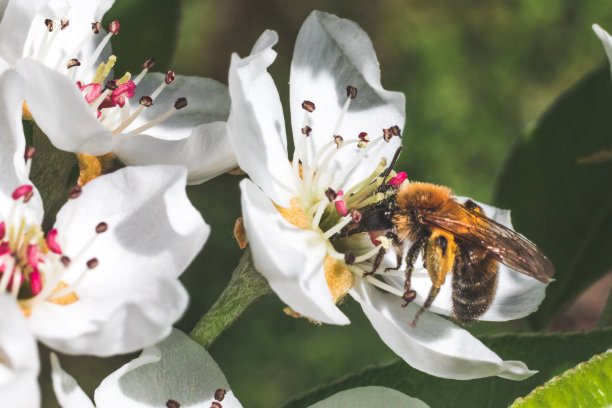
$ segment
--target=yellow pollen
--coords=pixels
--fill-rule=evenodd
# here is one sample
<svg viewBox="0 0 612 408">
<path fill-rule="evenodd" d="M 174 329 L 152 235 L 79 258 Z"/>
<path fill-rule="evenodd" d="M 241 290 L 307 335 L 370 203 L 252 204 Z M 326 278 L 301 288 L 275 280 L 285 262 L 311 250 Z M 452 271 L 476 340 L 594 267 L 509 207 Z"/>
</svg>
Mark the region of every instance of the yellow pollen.
<svg viewBox="0 0 612 408">
<path fill-rule="evenodd" d="M 32 121 L 33 119 L 32 115 L 25 101 L 23 101 L 22 108 L 22 119 Z"/>
<path fill-rule="evenodd" d="M 74 291 L 60 297 L 50 300 L 50 302 L 60 305 L 68 305 L 75 302 L 79 300 L 79 299 L 75 292 Z M 59 282 L 59 283 L 52 293 L 55 293 L 59 291 L 68 286 L 67 284 L 63 282 Z"/>
<path fill-rule="evenodd" d="M 324 263 L 324 269 L 326 281 L 332 295 L 332 300 L 336 303 L 343 299 L 354 284 L 354 276 L 343 262 L 326 255 Z"/>
<path fill-rule="evenodd" d="M 131 79 L 131 74 L 130 72 L 126 72 L 121 78 L 117 80 L 117 85 L 120 85 L 127 82 Z"/>
<path fill-rule="evenodd" d="M 93 79 L 92 83 L 102 84 L 102 83 L 106 78 L 109 74 L 116 62 L 117 58 L 113 54 L 109 58 L 107 63 L 101 62 L 97 69 Z"/>
<path fill-rule="evenodd" d="M 273 203 L 283 218 L 290 223 L 298 228 L 305 229 L 309 228 L 310 224 L 302 207 L 299 198 L 295 197 L 290 200 L 290 207 L 286 208 Z"/>
<path fill-rule="evenodd" d="M 124 166 L 112 152 L 101 156 L 93 156 L 85 154 L 77 154 L 80 172 L 78 182 L 78 186 L 84 186 L 90 181 L 104 174 L 110 173 Z"/>
</svg>

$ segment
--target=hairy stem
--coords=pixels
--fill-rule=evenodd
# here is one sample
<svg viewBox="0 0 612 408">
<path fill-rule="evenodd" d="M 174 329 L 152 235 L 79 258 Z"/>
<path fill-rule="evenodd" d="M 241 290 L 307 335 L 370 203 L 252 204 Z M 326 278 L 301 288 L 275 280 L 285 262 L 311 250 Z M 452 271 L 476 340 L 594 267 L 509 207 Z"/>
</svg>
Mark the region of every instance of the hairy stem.
<svg viewBox="0 0 612 408">
<path fill-rule="evenodd" d="M 266 280 L 255 268 L 253 264 L 250 249 L 247 247 L 238 265 L 233 272 L 230 281 L 228 285 L 212 307 L 200 320 L 191 331 L 190 337 L 204 347 L 208 348 L 222 332 L 230 326 L 244 311 L 251 303 L 260 297 L 272 292 Z"/>
</svg>

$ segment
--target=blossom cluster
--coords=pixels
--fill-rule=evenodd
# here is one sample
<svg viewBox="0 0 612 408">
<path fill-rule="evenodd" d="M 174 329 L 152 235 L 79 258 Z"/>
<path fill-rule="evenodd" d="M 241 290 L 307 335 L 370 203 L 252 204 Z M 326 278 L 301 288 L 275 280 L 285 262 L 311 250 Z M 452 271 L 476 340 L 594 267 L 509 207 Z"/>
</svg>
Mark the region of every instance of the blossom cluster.
<svg viewBox="0 0 612 408">
<path fill-rule="evenodd" d="M 378 270 L 372 271 L 375 256 L 390 246 L 383 235 L 359 234 L 334 240 L 335 235 L 360 216 L 359 209 L 382 199 L 377 192 L 380 185 L 408 183 L 405 173 L 391 172 L 388 178 L 380 177 L 404 141 L 405 95 L 382 88 L 377 57 L 366 33 L 356 23 L 316 10 L 305 21 L 298 35 L 291 64 L 288 139 L 282 103 L 268 68 L 276 58 L 277 33 L 265 30 L 246 57 L 231 55 L 227 86 L 210 79 L 152 72 L 154 60 L 144 60 L 139 74 L 115 72 L 110 40 L 121 32 L 119 21 L 102 28 L 100 22 L 113 0 L 11 0 L 5 2 L 0 27 L 0 306 L 0 406 L 39 406 L 37 340 L 57 352 L 105 357 L 144 349 L 142 354 L 105 379 L 95 393 L 96 406 L 240 406 L 218 366 L 202 347 L 172 327 L 187 307 L 188 295 L 178 278 L 202 248 L 211 230 L 186 196 L 185 185 L 200 183 L 239 166 L 248 176 L 240 182 L 244 225 L 255 267 L 293 314 L 326 324 L 347 325 L 349 320 L 338 306 L 347 296 L 357 301 L 383 341 L 408 364 L 429 374 L 457 380 L 493 376 L 521 380 L 535 373 L 520 361 L 505 361 L 453 320 L 449 281 L 416 325 L 410 325 L 432 283 L 420 257 L 412 278 L 415 300 L 404 306 L 404 271 L 389 272 L 399 255 L 389 250 Z M 44 202 L 46 187 L 30 179 L 33 162 L 46 153 L 26 144 L 22 120 L 31 120 L 57 149 L 75 154 L 80 168 L 79 180 L 66 187 L 65 202 L 56 214 L 52 203 Z M 500 264 L 498 290 L 482 321 L 503 321 L 521 318 L 535 311 L 544 297 L 546 285 Z M 340 393 L 312 407 L 371 406 L 386 400 L 385 406 L 424 407 L 424 403 L 383 387 L 364 387 Z M 65 407 L 85 407 L 94 405 L 52 353 L 53 384 L 58 402 Z M 479 203 L 487 217 L 511 229 L 510 212 Z M 612 60 L 612 38 L 597 26 L 593 27 Z"/>
</svg>

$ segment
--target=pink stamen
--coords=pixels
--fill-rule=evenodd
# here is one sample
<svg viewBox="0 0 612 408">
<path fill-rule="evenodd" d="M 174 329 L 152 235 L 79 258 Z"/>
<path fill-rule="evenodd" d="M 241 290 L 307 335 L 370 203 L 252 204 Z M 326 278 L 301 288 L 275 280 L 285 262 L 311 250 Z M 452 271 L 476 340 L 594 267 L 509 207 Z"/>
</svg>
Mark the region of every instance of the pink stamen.
<svg viewBox="0 0 612 408">
<path fill-rule="evenodd" d="M 110 98 L 112 102 L 122 108 L 125 104 L 126 98 L 130 98 L 134 96 L 136 85 L 131 81 L 126 82 L 120 85 L 111 93 Z"/>
<path fill-rule="evenodd" d="M 31 185 L 23 185 L 17 188 L 16 188 L 12 194 L 12 199 L 17 200 L 22 197 L 27 195 L 28 194 L 33 191 L 33 186 Z"/>
<path fill-rule="evenodd" d="M 58 233 L 57 229 L 53 229 L 47 234 L 46 241 L 47 245 L 51 251 L 57 254 L 62 254 L 62 251 L 60 246 L 58 242 L 57 241 L 57 237 Z"/>
<path fill-rule="evenodd" d="M 0 243 L 0 256 L 11 252 L 10 251 L 9 243 L 5 241 L 5 242 Z M 3 264 L 2 267 L 4 266 Z M 1 269 L 0 272 L 2 271 Z"/>
<path fill-rule="evenodd" d="M 34 268 L 36 268 L 40 260 L 41 260 L 39 256 L 40 252 L 38 246 L 34 244 L 30 244 L 27 249 L 27 254 L 28 264 Z"/>
<path fill-rule="evenodd" d="M 344 196 L 343 190 L 338 190 L 336 199 L 334 202 L 335 207 L 337 212 L 343 217 L 347 215 L 348 213 L 348 209 L 345 202 L 342 198 L 343 194 Z"/>
<path fill-rule="evenodd" d="M 1 222 L 0 223 L 0 239 L 1 241 L 4 237 L 6 232 L 5 222 L 3 221 Z"/>
<path fill-rule="evenodd" d="M 30 290 L 32 294 L 32 295 L 36 296 L 37 295 L 41 292 L 42 288 L 42 279 L 38 269 L 34 269 L 29 275 L 30 286 Z"/>
<path fill-rule="evenodd" d="M 94 83 L 82 86 L 80 82 L 76 82 L 82 92 L 84 90 L 88 88 L 89 88 L 86 95 L 85 96 L 87 103 L 91 103 L 97 99 L 100 95 L 102 91 L 102 88 L 100 84 Z"/>
<path fill-rule="evenodd" d="M 407 175 L 406 172 L 399 172 L 395 177 L 391 178 L 387 184 L 392 186 L 397 187 L 404 181 L 407 179 Z"/>
</svg>

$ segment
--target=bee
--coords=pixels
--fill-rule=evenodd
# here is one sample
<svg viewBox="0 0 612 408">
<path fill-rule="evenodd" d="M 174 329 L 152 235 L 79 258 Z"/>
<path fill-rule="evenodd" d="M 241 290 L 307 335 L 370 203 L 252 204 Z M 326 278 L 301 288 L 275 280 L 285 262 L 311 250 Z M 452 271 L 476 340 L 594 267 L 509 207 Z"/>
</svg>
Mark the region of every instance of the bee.
<svg viewBox="0 0 612 408">
<path fill-rule="evenodd" d="M 458 202 L 447 187 L 421 182 L 405 182 L 396 187 L 383 183 L 377 191 L 385 193 L 383 201 L 363 207 L 360 221 L 350 224 L 333 239 L 364 232 L 385 231 L 397 255 L 397 265 L 393 268 L 385 268 L 386 272 L 400 269 L 404 260 L 406 264 L 403 308 L 415 299 L 416 293 L 411 287 L 411 279 L 418 256 L 422 254 L 423 264 L 428 272 L 432 285 L 425 302 L 416 314 L 411 325 L 414 327 L 421 314 L 431 306 L 448 274 L 452 274 L 452 291 L 453 317 L 463 323 L 471 322 L 482 316 L 491 305 L 496 289 L 500 262 L 513 269 L 547 284 L 555 269 L 551 262 L 536 245 L 520 234 L 487 217 L 480 206 L 470 199 L 462 203 Z M 373 274 L 379 269 L 386 250 L 382 245 L 374 261 L 372 271 L 365 274 Z M 401 151 L 401 146 L 396 152 L 391 164 L 382 175 L 382 180 L 386 180 Z M 411 243 L 404 258 L 404 250 L 407 242 Z"/>
</svg>

